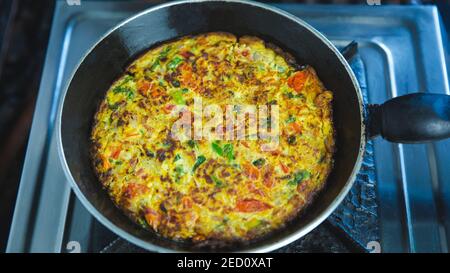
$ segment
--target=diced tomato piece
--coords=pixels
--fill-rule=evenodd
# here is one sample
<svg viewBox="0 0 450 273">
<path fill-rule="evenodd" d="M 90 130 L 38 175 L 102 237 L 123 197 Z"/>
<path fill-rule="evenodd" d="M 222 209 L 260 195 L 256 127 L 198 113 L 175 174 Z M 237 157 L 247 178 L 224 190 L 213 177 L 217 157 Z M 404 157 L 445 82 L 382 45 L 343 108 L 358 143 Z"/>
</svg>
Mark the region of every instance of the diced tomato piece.
<svg viewBox="0 0 450 273">
<path fill-rule="evenodd" d="M 262 211 L 272 208 L 271 207 L 270 205 L 255 199 L 244 199 L 242 200 L 238 200 L 236 205 L 236 209 L 240 212 L 247 212 L 245 213 Z"/>
<path fill-rule="evenodd" d="M 179 70 L 181 74 L 180 77 L 180 81 L 184 86 L 188 87 L 193 90 L 196 91 L 198 88 L 199 83 L 194 75 L 192 66 L 186 63 L 182 63 L 179 67 Z"/>
<path fill-rule="evenodd" d="M 189 51 L 183 51 L 179 53 L 181 54 L 180 55 L 187 59 L 188 58 L 191 56 L 195 55 Z"/>
<path fill-rule="evenodd" d="M 257 195 L 263 196 L 265 195 L 264 191 L 255 186 L 252 182 L 248 182 L 247 185 L 247 187 L 251 193 L 253 193 Z"/>
<path fill-rule="evenodd" d="M 241 141 L 241 144 L 247 148 L 249 148 L 249 143 L 246 141 Z"/>
<path fill-rule="evenodd" d="M 145 214 L 145 219 L 146 221 L 153 229 L 157 230 L 158 227 L 161 220 L 161 217 L 159 213 L 151 209 L 147 209 L 146 213 Z"/>
<path fill-rule="evenodd" d="M 150 82 L 146 80 L 139 80 L 137 83 L 137 88 L 139 92 L 140 93 L 144 96 L 147 97 L 151 96 L 152 98 L 156 98 L 160 96 L 161 96 L 162 92 L 159 88 L 159 87 L 154 85 Z"/>
<path fill-rule="evenodd" d="M 302 131 L 302 127 L 296 122 L 292 122 L 294 123 L 290 123 L 290 127 L 291 127 L 294 132 L 295 130 L 295 132 L 300 134 Z"/>
<path fill-rule="evenodd" d="M 192 68 L 189 64 L 185 63 L 183 63 L 179 65 L 179 68 L 182 73 L 185 72 L 192 72 Z"/>
<path fill-rule="evenodd" d="M 152 93 L 150 93 L 152 98 L 156 98 L 160 96 L 161 94 L 161 92 L 157 89 L 155 89 L 150 92 Z"/>
<path fill-rule="evenodd" d="M 114 159 L 117 159 L 120 154 L 121 150 L 122 150 L 120 146 L 117 147 L 117 148 L 112 151 L 110 156 Z"/>
<path fill-rule="evenodd" d="M 102 165 L 104 169 L 108 169 L 112 166 L 111 165 L 107 157 L 106 156 L 102 156 Z"/>
<path fill-rule="evenodd" d="M 149 191 L 149 188 L 146 186 L 142 184 L 134 183 L 129 183 L 126 187 L 126 188 L 124 192 L 124 197 L 129 198 L 133 198 L 139 195 L 141 195 Z"/>
<path fill-rule="evenodd" d="M 166 104 L 163 109 L 165 111 L 163 112 L 169 113 L 174 109 L 175 105 L 173 104 Z"/>
<path fill-rule="evenodd" d="M 300 92 L 304 86 L 305 83 L 308 77 L 308 73 L 307 70 L 303 70 L 295 73 L 288 79 L 288 86 L 295 90 L 295 91 Z"/>
<path fill-rule="evenodd" d="M 259 175 L 259 170 L 255 167 L 252 165 L 248 163 L 244 163 L 243 165 L 244 171 L 247 176 L 248 177 L 253 180 L 254 180 L 258 179 Z"/>
<path fill-rule="evenodd" d="M 191 198 L 187 196 L 184 196 L 181 201 L 182 201 L 183 207 L 188 209 L 192 208 L 192 206 L 193 202 Z"/>
<path fill-rule="evenodd" d="M 280 166 L 282 170 L 285 174 L 289 173 L 290 169 L 285 165 L 282 163 L 280 163 Z"/>
<path fill-rule="evenodd" d="M 276 156 L 281 155 L 282 151 L 278 148 L 277 149 L 268 151 L 270 154 Z"/>
<path fill-rule="evenodd" d="M 263 181 L 263 183 L 266 187 L 271 188 L 273 186 L 274 182 L 275 181 L 271 178 L 273 177 L 267 176 L 269 177 L 265 177 Z"/>
<path fill-rule="evenodd" d="M 152 84 L 148 81 L 144 80 L 139 80 L 137 83 L 137 88 L 139 92 L 145 96 L 150 89 L 151 85 Z"/>
<path fill-rule="evenodd" d="M 263 183 L 266 187 L 270 188 L 272 187 L 274 183 L 273 175 L 273 168 L 271 165 L 267 165 L 263 170 Z"/>
</svg>

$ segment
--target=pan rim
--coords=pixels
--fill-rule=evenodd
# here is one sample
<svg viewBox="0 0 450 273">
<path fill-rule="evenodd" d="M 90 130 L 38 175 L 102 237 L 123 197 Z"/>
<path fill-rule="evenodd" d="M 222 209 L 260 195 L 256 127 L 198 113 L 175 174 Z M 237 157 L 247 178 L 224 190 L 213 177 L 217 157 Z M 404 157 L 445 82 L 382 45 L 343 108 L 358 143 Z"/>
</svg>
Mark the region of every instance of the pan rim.
<svg viewBox="0 0 450 273">
<path fill-rule="evenodd" d="M 361 167 L 363 154 L 365 150 L 366 140 L 363 107 L 363 103 L 360 86 L 355 76 L 348 63 L 336 47 L 321 33 L 313 27 L 301 19 L 285 11 L 273 6 L 261 3 L 243 0 L 182 0 L 162 4 L 146 9 L 124 20 L 110 29 L 97 40 L 86 52 L 74 68 L 64 88 L 59 102 L 56 123 L 56 137 L 58 154 L 66 177 L 69 181 L 72 189 L 77 197 L 89 212 L 93 216 L 114 233 L 120 237 L 138 246 L 151 251 L 162 252 L 187 252 L 160 246 L 146 241 L 137 237 L 117 226 L 101 213 L 86 197 L 80 189 L 72 175 L 66 159 L 62 139 L 61 124 L 66 95 L 71 85 L 73 79 L 80 66 L 84 61 L 99 44 L 116 30 L 139 17 L 152 12 L 172 6 L 189 3 L 221 2 L 230 3 L 235 3 L 252 6 L 273 12 L 303 26 L 317 37 L 333 52 L 344 67 L 352 82 L 357 96 L 360 115 L 361 126 L 359 150 L 356 161 L 346 183 L 342 188 L 334 200 L 315 218 L 303 227 L 276 242 L 265 245 L 253 247 L 249 244 L 245 249 L 236 251 L 237 252 L 254 252 L 259 253 L 272 251 L 282 247 L 299 239 L 311 231 L 324 221 L 336 208 L 343 200 L 350 190 Z"/>
</svg>

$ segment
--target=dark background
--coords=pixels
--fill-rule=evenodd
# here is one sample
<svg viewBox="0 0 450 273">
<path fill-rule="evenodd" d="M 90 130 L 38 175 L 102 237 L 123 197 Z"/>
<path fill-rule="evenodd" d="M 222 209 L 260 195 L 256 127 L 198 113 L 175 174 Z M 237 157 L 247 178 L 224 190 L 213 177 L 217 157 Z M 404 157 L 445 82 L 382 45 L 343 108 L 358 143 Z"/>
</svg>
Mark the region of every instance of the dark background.
<svg viewBox="0 0 450 273">
<path fill-rule="evenodd" d="M 24 159 L 26 147 L 40 81 L 52 20 L 54 5 L 54 1 L 46 0 L 0 0 L 0 252 L 4 252 L 12 218 L 16 195 L 19 184 L 21 171 Z M 407 4 L 411 5 L 428 4 L 438 5 L 445 27 L 450 30 L 450 0 L 380 0 L 382 5 L 393 4 Z M 266 2 L 295 2 L 312 4 L 316 3 L 327 4 L 367 4 L 366 0 L 286 0 L 284 1 L 262 1 Z"/>
</svg>

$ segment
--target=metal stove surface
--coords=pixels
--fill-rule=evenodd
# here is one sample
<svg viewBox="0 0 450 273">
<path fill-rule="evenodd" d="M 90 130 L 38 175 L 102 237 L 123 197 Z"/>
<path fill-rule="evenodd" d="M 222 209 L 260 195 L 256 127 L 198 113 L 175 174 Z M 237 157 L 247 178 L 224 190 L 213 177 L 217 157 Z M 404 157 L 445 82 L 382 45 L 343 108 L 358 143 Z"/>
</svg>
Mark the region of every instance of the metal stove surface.
<svg viewBox="0 0 450 273">
<path fill-rule="evenodd" d="M 71 191 L 60 165 L 55 143 L 54 122 L 58 103 L 68 78 L 80 59 L 93 43 L 110 28 L 125 18 L 150 6 L 148 2 L 92 2 L 82 1 L 82 6 L 68 6 L 65 1 L 57 1 L 55 16 L 31 132 L 8 245 L 7 252 L 60 252 L 76 250 L 78 241 L 81 251 L 130 251 L 130 247 L 121 245 L 119 239 L 91 217 Z M 377 138 L 373 143 L 374 175 L 378 206 L 367 208 L 362 195 L 366 189 L 360 189 L 346 198 L 362 206 L 356 210 L 373 211 L 378 220 L 378 225 L 365 236 L 349 228 L 359 223 L 348 223 L 345 219 L 358 222 L 365 220 L 350 217 L 338 219 L 332 217 L 346 215 L 350 211 L 337 211 L 326 224 L 313 231 L 316 237 L 332 237 L 321 251 L 350 251 L 354 249 L 332 238 L 348 235 L 360 245 L 361 249 L 372 246 L 364 244 L 374 239 L 379 240 L 382 252 L 447 252 L 450 241 L 450 175 L 449 160 L 450 140 L 424 145 L 406 145 L 392 144 Z M 364 68 L 361 72 L 365 78 L 368 92 L 367 98 L 370 103 L 380 103 L 392 97 L 418 91 L 425 91 L 450 94 L 448 84 L 448 74 L 445 62 L 443 30 L 436 8 L 429 6 L 308 6 L 292 4 L 281 4 L 277 6 L 305 20 L 321 31 L 338 46 L 343 46 L 354 40 L 358 41 L 360 59 Z M 315 246 L 306 239 L 300 242 L 300 252 Z M 113 242 L 109 247 L 103 242 Z"/>
</svg>

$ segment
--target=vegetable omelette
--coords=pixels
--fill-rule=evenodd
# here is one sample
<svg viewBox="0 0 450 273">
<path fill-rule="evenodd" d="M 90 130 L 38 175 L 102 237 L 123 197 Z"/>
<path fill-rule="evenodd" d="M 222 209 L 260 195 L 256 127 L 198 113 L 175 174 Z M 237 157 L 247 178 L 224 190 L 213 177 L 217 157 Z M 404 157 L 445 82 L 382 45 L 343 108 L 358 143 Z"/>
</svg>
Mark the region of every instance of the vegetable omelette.
<svg viewBox="0 0 450 273">
<path fill-rule="evenodd" d="M 138 224 L 167 238 L 205 244 L 212 242 L 243 242 L 258 238 L 280 228 L 306 208 L 316 194 L 324 185 L 332 167 L 335 142 L 332 120 L 332 92 L 326 90 L 311 66 L 298 66 L 290 55 L 256 37 L 243 36 L 239 38 L 229 33 L 208 33 L 195 36 L 189 36 L 163 44 L 144 53 L 129 66 L 124 74 L 108 90 L 97 111 L 91 135 L 93 165 L 100 181 L 116 205 Z M 177 106 L 183 105 L 192 112 L 194 97 L 201 97 L 203 105 L 235 105 L 233 110 L 238 113 L 243 105 L 275 105 L 279 107 L 279 144 L 272 150 L 261 149 L 264 139 L 219 140 L 203 139 L 177 140 L 171 137 L 171 127 L 180 117 L 169 113 Z M 202 124 L 209 121 L 201 117 Z"/>
</svg>

